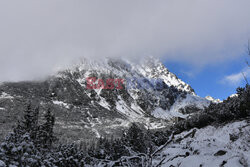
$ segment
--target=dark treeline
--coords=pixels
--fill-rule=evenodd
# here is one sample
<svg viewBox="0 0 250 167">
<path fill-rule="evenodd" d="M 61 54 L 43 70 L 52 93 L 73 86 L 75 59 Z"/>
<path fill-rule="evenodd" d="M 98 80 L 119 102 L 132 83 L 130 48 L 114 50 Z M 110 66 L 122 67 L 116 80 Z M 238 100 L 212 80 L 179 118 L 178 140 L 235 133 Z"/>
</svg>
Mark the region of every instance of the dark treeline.
<svg viewBox="0 0 250 167">
<path fill-rule="evenodd" d="M 95 142 L 91 143 L 71 144 L 60 144 L 53 132 L 53 128 L 55 123 L 55 117 L 50 109 L 48 109 L 42 120 L 39 120 L 39 107 L 32 108 L 30 104 L 29 104 L 24 112 L 24 116 L 23 120 L 19 121 L 16 127 L 13 128 L 13 132 L 8 135 L 0 147 L 0 167 L 15 166 L 21 167 L 23 166 L 38 167 L 42 166 L 47 167 L 57 166 L 58 167 L 99 166 L 107 164 L 112 164 L 112 166 L 122 166 L 123 164 L 121 158 L 128 157 L 135 157 L 131 159 L 133 166 L 143 166 L 139 159 L 135 158 L 142 154 L 145 157 L 149 157 L 162 145 L 167 142 L 172 134 L 177 134 L 193 128 L 201 128 L 213 124 L 220 124 L 236 120 L 243 119 L 250 116 L 250 86 L 248 84 L 243 88 L 237 88 L 237 96 L 230 98 L 218 104 L 212 104 L 203 111 L 199 112 L 187 119 L 181 121 L 164 131 L 153 132 L 144 128 L 137 124 L 133 123 L 129 129 L 124 132 L 122 137 L 118 139 L 109 139 L 102 137 Z"/>
<path fill-rule="evenodd" d="M 185 130 L 188 130 L 195 127 L 197 128 L 201 128 L 215 123 L 221 124 L 222 123 L 226 123 L 230 121 L 236 120 L 250 116 L 250 86 L 248 85 L 247 85 L 243 88 L 237 88 L 236 92 L 237 90 L 236 96 L 232 97 L 228 97 L 228 99 L 223 101 L 223 102 L 218 104 L 214 104 L 212 103 L 209 107 L 202 111 L 198 113 L 197 113 L 188 119 L 180 122 L 173 126 L 171 129 L 174 129 L 175 133 L 179 133 Z"/>
</svg>

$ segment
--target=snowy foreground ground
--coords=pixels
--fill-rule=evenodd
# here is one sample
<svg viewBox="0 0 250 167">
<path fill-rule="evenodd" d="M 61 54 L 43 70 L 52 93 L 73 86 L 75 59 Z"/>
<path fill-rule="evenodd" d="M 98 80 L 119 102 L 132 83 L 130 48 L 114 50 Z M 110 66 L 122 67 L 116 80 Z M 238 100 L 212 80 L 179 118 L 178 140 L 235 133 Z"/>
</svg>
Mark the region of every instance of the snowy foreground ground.
<svg viewBox="0 0 250 167">
<path fill-rule="evenodd" d="M 201 129 L 197 129 L 193 136 L 189 136 L 178 142 L 178 138 L 180 139 L 191 132 L 196 130 L 193 129 L 188 132 L 184 132 L 180 134 L 175 136 L 173 142 L 169 143 L 166 147 L 153 158 L 153 166 L 158 166 L 155 164 L 166 167 L 172 166 L 173 167 L 218 167 L 222 166 L 227 167 L 239 167 L 243 166 L 246 167 L 250 165 L 250 130 L 249 121 L 240 121 L 238 122 L 230 123 L 223 126 L 216 127 L 212 126 L 208 126 Z"/>
<path fill-rule="evenodd" d="M 145 156 L 144 161 L 139 161 L 139 163 L 134 163 L 131 161 L 127 161 L 125 166 L 136 167 L 248 167 L 250 164 L 250 121 L 248 118 L 247 120 L 230 123 L 218 126 L 208 126 L 204 128 L 200 129 L 195 129 L 195 128 L 177 135 L 171 136 L 166 144 L 160 147 L 153 153 Z M 114 161 L 99 160 L 96 164 L 91 166 L 99 167 L 112 167 L 117 166 Z M 141 159 L 143 154 L 135 154 L 134 156 L 128 157 L 123 157 L 115 162 L 121 162 L 126 159 L 126 160 L 131 160 L 136 157 Z M 5 163 L 0 160 L 0 167 L 6 167 Z M 86 167 L 91 167 L 87 164 Z M 15 165 L 10 167 L 16 167 Z"/>
</svg>

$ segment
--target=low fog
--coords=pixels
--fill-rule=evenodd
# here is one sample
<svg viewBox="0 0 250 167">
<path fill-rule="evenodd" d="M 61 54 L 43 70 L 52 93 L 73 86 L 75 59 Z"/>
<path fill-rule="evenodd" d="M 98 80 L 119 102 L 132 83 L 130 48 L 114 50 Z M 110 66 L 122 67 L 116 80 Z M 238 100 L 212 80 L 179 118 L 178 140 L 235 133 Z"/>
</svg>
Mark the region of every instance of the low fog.
<svg viewBox="0 0 250 167">
<path fill-rule="evenodd" d="M 151 0 L 62 0 L 6 0 L 0 2 L 0 81 L 16 81 L 33 79 L 43 77 L 54 72 L 59 69 L 67 67 L 73 62 L 77 61 L 81 57 L 100 59 L 107 57 L 121 57 L 135 60 L 136 61 L 152 55 L 165 61 L 172 61 L 183 62 L 195 66 L 204 67 L 209 64 L 220 63 L 235 59 L 244 52 L 246 42 L 250 35 L 250 0 L 244 0 L 159 0 L 155 1 Z"/>
</svg>

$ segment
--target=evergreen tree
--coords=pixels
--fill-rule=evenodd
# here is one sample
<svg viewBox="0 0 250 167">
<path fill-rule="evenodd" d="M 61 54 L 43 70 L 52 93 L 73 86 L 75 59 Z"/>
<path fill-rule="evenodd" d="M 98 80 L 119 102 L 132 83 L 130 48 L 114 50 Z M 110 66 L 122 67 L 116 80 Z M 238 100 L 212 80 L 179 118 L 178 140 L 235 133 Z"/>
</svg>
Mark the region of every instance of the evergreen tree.
<svg viewBox="0 0 250 167">
<path fill-rule="evenodd" d="M 24 110 L 24 114 L 23 119 L 21 122 L 19 120 L 17 125 L 14 129 L 14 133 L 21 135 L 23 135 L 28 132 L 32 140 L 36 140 L 38 128 L 39 128 L 38 122 L 39 112 L 39 107 L 37 107 L 33 110 L 32 111 L 31 102 L 29 102 L 27 106 L 26 110 Z"/>
<path fill-rule="evenodd" d="M 137 123 L 133 123 L 124 136 L 123 140 L 135 151 L 138 152 L 146 153 L 147 151 L 147 149 L 146 144 L 144 140 L 145 136 L 145 134 L 142 129 L 140 129 L 138 125 L 135 124 Z"/>
<path fill-rule="evenodd" d="M 45 148 L 49 148 L 56 139 L 56 137 L 54 135 L 53 129 L 55 122 L 55 116 L 51 114 L 51 112 L 50 108 L 49 108 L 46 113 L 44 117 L 45 117 L 45 123 L 39 126 L 38 137 L 38 143 L 39 143 L 41 147 Z"/>
</svg>

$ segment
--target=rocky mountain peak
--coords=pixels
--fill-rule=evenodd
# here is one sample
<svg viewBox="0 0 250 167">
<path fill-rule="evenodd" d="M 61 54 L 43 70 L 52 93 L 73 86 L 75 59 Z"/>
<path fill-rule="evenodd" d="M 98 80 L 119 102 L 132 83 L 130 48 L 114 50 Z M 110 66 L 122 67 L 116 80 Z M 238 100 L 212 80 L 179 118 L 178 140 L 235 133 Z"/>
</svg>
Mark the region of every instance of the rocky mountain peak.
<svg viewBox="0 0 250 167">
<path fill-rule="evenodd" d="M 170 72 L 160 60 L 152 57 L 149 58 L 143 61 L 141 65 L 139 65 L 139 70 L 145 77 L 152 78 L 162 79 L 168 86 L 173 86 L 182 91 L 184 91 L 192 94 L 195 95 L 194 89 L 192 88 L 191 87 L 191 86 L 184 82 L 180 79 L 174 74 Z"/>
<path fill-rule="evenodd" d="M 43 108 L 50 106 L 54 108 L 56 116 L 58 117 L 56 125 L 60 131 L 71 130 L 70 134 L 78 129 L 84 130 L 86 134 L 93 134 L 97 137 L 111 133 L 111 131 L 115 131 L 119 132 L 121 128 L 126 128 L 132 122 L 138 122 L 142 124 L 147 128 L 154 129 L 163 127 L 174 122 L 175 118 L 180 118 L 184 119 L 193 113 L 201 110 L 210 104 L 209 101 L 196 95 L 191 87 L 172 73 L 157 59 L 152 58 L 146 59 L 140 63 L 133 63 L 127 60 L 106 58 L 105 60 L 97 60 L 83 59 L 76 65 L 69 69 L 60 72 L 56 75 L 52 76 L 46 81 L 38 82 L 6 83 L 0 86 L 0 94 L 7 94 L 14 98 L 5 100 L 0 107 L 12 111 L 20 106 L 23 102 L 35 99 L 39 101 Z M 106 79 L 124 79 L 123 89 L 107 89 L 102 87 L 95 89 L 87 89 L 86 85 L 88 76 L 103 80 L 105 85 Z M 133 81 L 137 87 L 128 87 L 129 80 Z M 157 89 L 154 85 L 161 84 L 161 88 Z M 18 109 L 14 111 L 18 113 Z M 97 84 L 98 81 L 93 83 Z"/>
</svg>

